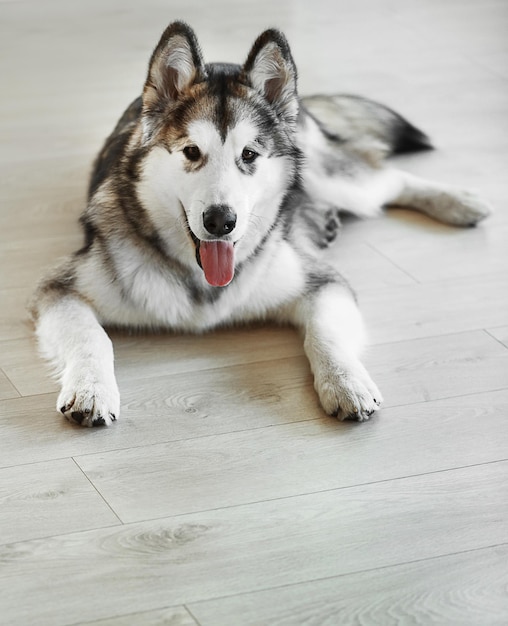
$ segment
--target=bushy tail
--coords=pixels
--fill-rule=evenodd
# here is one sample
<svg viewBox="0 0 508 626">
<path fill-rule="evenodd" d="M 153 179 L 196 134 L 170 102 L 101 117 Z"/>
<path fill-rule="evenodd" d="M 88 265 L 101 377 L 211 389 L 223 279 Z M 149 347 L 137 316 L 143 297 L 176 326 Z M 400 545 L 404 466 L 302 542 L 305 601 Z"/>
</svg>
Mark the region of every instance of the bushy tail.
<svg viewBox="0 0 508 626">
<path fill-rule="evenodd" d="M 303 106 L 319 124 L 322 130 L 329 138 L 349 142 L 371 138 L 381 142 L 387 146 L 389 154 L 398 154 L 433 149 L 429 137 L 393 110 L 386 106 L 366 98 L 350 95 L 316 95 L 301 98 Z"/>
</svg>

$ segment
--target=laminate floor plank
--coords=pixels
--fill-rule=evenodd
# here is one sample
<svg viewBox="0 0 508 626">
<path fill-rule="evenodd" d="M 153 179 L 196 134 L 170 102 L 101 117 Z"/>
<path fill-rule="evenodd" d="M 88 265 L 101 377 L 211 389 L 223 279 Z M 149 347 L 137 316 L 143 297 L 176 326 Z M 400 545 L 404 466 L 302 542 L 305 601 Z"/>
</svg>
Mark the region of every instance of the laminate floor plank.
<svg viewBox="0 0 508 626">
<path fill-rule="evenodd" d="M 508 350 L 484 331 L 473 331 L 448 335 L 377 345 L 368 350 L 365 359 L 370 371 L 383 393 L 386 406 L 407 404 L 492 390 L 506 389 L 508 378 Z"/>
<path fill-rule="evenodd" d="M 4 267 L 17 267 L 16 273 L 4 272 L 0 273 L 0 289 L 6 289 L 24 287 L 28 289 L 33 289 L 40 278 L 42 269 L 51 267 L 59 257 L 69 254 L 79 248 L 82 242 L 82 235 L 78 232 L 61 237 L 52 237 L 47 240 L 37 239 L 0 243 L 0 264 Z"/>
<path fill-rule="evenodd" d="M 122 403 L 120 420 L 112 428 L 87 431 L 67 424 L 55 409 L 57 393 L 10 399 L 0 403 L 0 427 L 4 432 L 1 461 L 7 465 L 32 459 L 40 460 L 104 450 L 210 435 L 314 419 L 327 421 L 312 387 L 312 378 L 306 358 L 301 356 L 292 358 L 147 378 L 137 381 L 123 380 L 119 369 Z M 505 346 L 485 332 L 464 333 L 375 346 L 368 352 L 366 361 L 385 398 L 385 409 L 438 399 L 506 389 L 508 377 L 508 352 Z M 22 442 L 25 435 L 28 441 L 18 450 L 10 445 L 14 438 Z M 365 423 L 364 431 L 371 426 Z"/>
<path fill-rule="evenodd" d="M 11 398 L 18 398 L 20 395 L 16 389 L 6 375 L 1 369 L 0 371 L 0 401 Z"/>
<path fill-rule="evenodd" d="M 496 392 L 387 409 L 369 425 L 368 430 L 355 423 L 340 423 L 330 417 L 252 430 L 74 457 L 76 462 L 124 523 L 256 502 L 345 487 L 507 459 L 507 438 L 499 435 L 505 431 L 508 390 Z M 423 440 L 426 453 L 421 454 Z"/>
<path fill-rule="evenodd" d="M 327 257 L 333 262 L 342 263 L 343 253 L 340 248 L 354 246 L 354 242 L 366 243 L 379 255 L 412 278 L 415 282 L 422 283 L 474 277 L 486 277 L 490 274 L 506 274 L 508 261 L 504 245 L 508 236 L 508 212 L 502 208 L 475 228 L 464 229 L 441 224 L 428 217 L 406 209 L 389 209 L 383 216 L 367 220 L 356 220 L 348 218 L 339 239 L 340 245 L 327 251 Z M 368 277 L 358 276 L 360 284 L 364 281 L 368 287 Z M 343 261 L 350 266 L 353 262 L 349 259 Z M 501 193 L 507 191 L 502 188 Z"/>
<path fill-rule="evenodd" d="M 291 328 L 279 327 L 272 325 L 253 325 L 249 327 L 217 330 L 201 335 L 160 333 L 154 334 L 136 333 L 132 334 L 115 332 L 111 333 L 115 348 L 115 356 L 119 379 L 126 381 L 139 380 L 156 376 L 189 373 L 251 363 L 264 362 L 303 355 L 303 341 L 298 332 Z"/>
<path fill-rule="evenodd" d="M 240 618 L 242 626 L 292 626 L 352 624 L 394 626 L 402 624 L 419 624 L 475 626 L 504 626 L 508 620 L 508 601 L 506 597 L 508 546 L 504 545 L 444 557 L 296 585 L 277 588 L 272 590 L 193 604 L 189 607 L 201 626 L 237 626 Z"/>
<path fill-rule="evenodd" d="M 119 524 L 119 520 L 71 459 L 63 459 L 52 461 L 0 469 L 0 544 L 6 544 L 36 538 Z"/>
<path fill-rule="evenodd" d="M 496 338 L 497 340 L 508 348 L 508 326 L 499 327 L 488 329 L 489 334 Z"/>
<path fill-rule="evenodd" d="M 191 616 L 185 607 L 176 607 L 174 608 L 166 608 L 153 610 L 140 613 L 135 613 L 97 620 L 90 622 L 79 622 L 79 626 L 133 626 L 134 624 L 142 626 L 200 626 Z M 78 626 L 78 624 L 73 625 Z"/>
<path fill-rule="evenodd" d="M 479 276 L 495 273 L 506 273 L 508 269 L 508 254 L 506 254 L 506 242 L 508 238 L 508 224 L 500 224 L 495 228 L 487 228 L 483 225 L 466 231 L 460 229 L 441 237 L 433 235 L 434 240 L 431 246 L 427 245 L 428 241 L 422 241 L 423 245 L 418 245 L 418 239 L 426 239 L 424 232 L 417 240 L 392 239 L 388 241 L 376 241 L 375 248 L 399 267 L 421 282 L 425 282 L 453 278 Z"/>
<path fill-rule="evenodd" d="M 1 598 L 5 624 L 36 622 L 41 625 L 60 626 L 118 615 L 120 605 L 124 614 L 220 597 L 226 592 L 230 595 L 346 574 L 508 543 L 508 503 L 505 486 L 508 475 L 508 461 L 291 498 L 72 534 L 11 544 L 1 548 L 0 583 L 8 592 Z M 96 602 L 89 601 L 96 592 L 99 579 L 101 592 Z M 70 593 L 68 588 L 78 589 L 80 593 Z"/>
<path fill-rule="evenodd" d="M 401 287 L 391 287 L 376 291 L 360 292 L 359 303 L 369 330 L 369 344 L 392 342 L 444 335 L 503 325 L 507 319 L 508 307 L 508 274 L 490 274 L 482 277 L 469 277 Z"/>
<path fill-rule="evenodd" d="M 221 330 L 202 335 L 159 333 L 161 334 L 132 333 L 115 331 L 110 333 L 114 344 L 116 372 L 120 382 L 140 381 L 165 374 L 170 375 L 214 369 L 241 364 L 276 360 L 303 354 L 303 345 L 298 333 L 291 328 L 265 327 L 256 327 Z M 40 357 L 29 316 L 24 307 L 20 308 L 19 333 L 25 335 L 15 339 L 0 341 L 0 365 L 24 396 L 35 395 L 57 390 L 58 386 L 50 375 L 51 369 Z"/>
<path fill-rule="evenodd" d="M 2 341 L 6 341 L 30 336 L 33 332 L 33 328 L 27 322 L 26 304 L 32 293 L 33 288 L 11 288 L 13 289 L 0 290 L 0 300 L 3 309 L 0 321 L 0 346 L 2 345 Z"/>
<path fill-rule="evenodd" d="M 22 396 L 27 396 L 43 394 L 51 391 L 55 394 L 59 387 L 51 375 L 51 366 L 43 362 L 37 348 L 36 341 L 33 332 L 21 338 L 0 341 L 0 365 L 13 384 Z M 31 328 L 28 318 L 29 314 L 25 313 L 25 320 L 19 324 Z"/>
<path fill-rule="evenodd" d="M 344 232 L 339 233 L 337 242 L 324 252 L 326 261 L 336 268 L 340 268 L 340 272 L 346 279 L 355 292 L 362 294 L 366 292 L 388 289 L 392 287 L 403 287 L 417 284 L 416 280 L 398 267 L 366 242 L 360 242 L 357 237 L 351 238 L 347 236 L 348 225 L 344 225 Z"/>
<path fill-rule="evenodd" d="M 367 351 L 366 361 L 384 394 L 387 405 L 412 403 L 421 400 L 433 399 L 466 393 L 487 391 L 506 387 L 508 355 L 501 344 L 482 331 L 472 331 L 414 340 L 375 345 Z M 150 392 L 149 385 L 156 385 L 155 364 L 161 364 L 160 370 L 171 376 L 170 384 L 163 384 L 160 391 L 171 390 L 180 379 L 175 372 L 189 370 L 188 381 L 192 380 L 192 371 L 199 372 L 198 367 L 222 370 L 221 363 L 233 364 L 242 362 L 243 355 L 248 354 L 244 361 L 254 360 L 253 366 L 231 366 L 224 380 L 227 387 L 226 392 L 230 393 L 235 383 L 239 389 L 252 389 L 252 382 L 248 382 L 256 372 L 270 365 L 254 364 L 265 355 L 271 359 L 275 377 L 280 353 L 291 355 L 302 353 L 301 341 L 292 330 L 272 344 L 275 331 L 269 331 L 266 336 L 261 328 L 258 333 L 243 343 L 237 341 L 245 331 L 231 330 L 222 335 L 199 337 L 188 336 L 175 339 L 176 346 L 189 346 L 189 354 L 176 361 L 170 357 L 172 337 L 160 338 L 159 348 L 168 344 L 168 357 L 154 345 L 158 338 L 152 338 L 152 347 L 143 346 L 143 342 L 136 342 L 141 352 L 119 350 L 116 369 L 125 404 L 130 405 L 132 401 L 144 403 L 155 402 L 160 404 L 161 396 Z M 22 395 L 38 395 L 58 388 L 49 375 L 49 369 L 41 363 L 33 338 L 9 341 L 8 347 L 0 357 L 0 364 L 8 377 Z M 291 371 L 293 363 L 299 376 L 309 380 L 303 373 L 309 368 L 301 363 L 303 357 L 294 356 L 282 360 L 281 364 Z M 453 364 L 453 370 L 449 378 L 444 379 L 441 374 Z M 122 354 L 126 354 L 127 367 L 124 375 L 122 364 Z M 139 388 L 131 384 L 134 377 L 140 384 Z M 290 338 L 287 345 L 283 346 L 285 336 Z M 382 339 L 382 326 L 378 336 Z M 166 403 L 167 395 L 161 400 Z M 144 361 L 149 365 L 144 369 Z"/>
</svg>

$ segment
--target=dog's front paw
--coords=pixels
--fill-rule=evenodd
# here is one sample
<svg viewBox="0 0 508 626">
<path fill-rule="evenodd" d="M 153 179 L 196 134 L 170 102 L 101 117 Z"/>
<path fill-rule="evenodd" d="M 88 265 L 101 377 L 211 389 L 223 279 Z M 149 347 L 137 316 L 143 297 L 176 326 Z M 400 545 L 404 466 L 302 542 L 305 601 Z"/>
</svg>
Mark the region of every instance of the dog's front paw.
<svg viewBox="0 0 508 626">
<path fill-rule="evenodd" d="M 57 401 L 57 409 L 70 421 L 85 427 L 108 426 L 119 417 L 120 399 L 118 388 L 115 380 L 101 380 L 90 372 L 83 371 L 77 374 L 66 376 Z"/>
<path fill-rule="evenodd" d="M 342 420 L 349 419 L 359 421 L 367 421 L 373 413 L 379 409 L 383 399 L 379 390 L 366 371 L 362 367 L 352 370 L 340 367 L 333 371 L 322 372 L 315 377 L 315 388 L 325 411 L 330 415 L 337 417 Z"/>
</svg>

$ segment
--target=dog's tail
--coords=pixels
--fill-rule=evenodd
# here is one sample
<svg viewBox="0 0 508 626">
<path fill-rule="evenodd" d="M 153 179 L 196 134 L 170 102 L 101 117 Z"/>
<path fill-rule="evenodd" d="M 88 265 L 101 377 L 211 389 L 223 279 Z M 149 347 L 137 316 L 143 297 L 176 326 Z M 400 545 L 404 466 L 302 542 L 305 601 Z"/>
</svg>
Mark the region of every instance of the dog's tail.
<svg viewBox="0 0 508 626">
<path fill-rule="evenodd" d="M 380 142 L 388 147 L 388 153 L 393 155 L 432 149 L 433 147 L 428 136 L 390 108 L 377 102 L 362 97 L 350 95 L 333 95 L 329 96 L 315 95 L 301 98 L 301 102 L 304 108 L 318 123 L 322 130 L 330 139 L 345 142 L 354 142 L 358 139 L 372 139 Z"/>
</svg>

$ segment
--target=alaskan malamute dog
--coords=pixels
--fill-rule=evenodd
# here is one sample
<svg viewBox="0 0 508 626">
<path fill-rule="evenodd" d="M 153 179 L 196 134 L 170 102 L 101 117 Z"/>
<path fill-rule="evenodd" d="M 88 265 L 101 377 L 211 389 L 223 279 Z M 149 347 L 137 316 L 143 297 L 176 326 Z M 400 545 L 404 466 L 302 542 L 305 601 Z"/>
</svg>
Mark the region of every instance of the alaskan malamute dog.
<svg viewBox="0 0 508 626">
<path fill-rule="evenodd" d="M 471 193 L 422 180 L 384 165 L 386 155 L 430 147 L 426 136 L 394 112 L 372 101 L 352 96 L 298 98 L 296 69 L 285 35 L 273 29 L 260 34 L 243 65 L 204 63 L 194 32 L 185 23 L 175 22 L 166 29 L 152 55 L 142 95 L 129 106 L 98 156 L 91 179 L 88 204 L 81 218 L 85 244 L 44 279 L 37 290 L 31 308 L 42 353 L 58 368 L 62 387 L 56 407 L 70 420 L 85 426 L 108 425 L 120 416 L 120 398 L 115 376 L 112 344 L 101 325 L 199 332 L 219 326 L 263 320 L 292 324 L 301 330 L 321 405 L 329 415 L 364 421 L 379 408 L 383 397 L 359 359 L 364 340 L 363 323 L 353 293 L 339 272 L 321 259 L 320 252 L 335 237 L 341 211 L 360 216 L 372 216 L 388 204 L 410 207 L 452 225 L 473 225 L 490 213 L 487 205 Z"/>
</svg>

